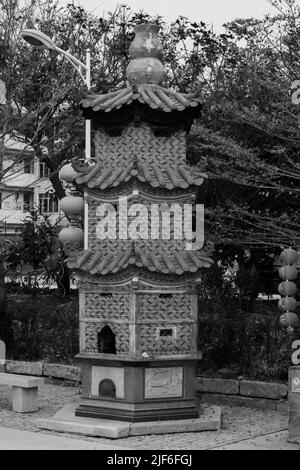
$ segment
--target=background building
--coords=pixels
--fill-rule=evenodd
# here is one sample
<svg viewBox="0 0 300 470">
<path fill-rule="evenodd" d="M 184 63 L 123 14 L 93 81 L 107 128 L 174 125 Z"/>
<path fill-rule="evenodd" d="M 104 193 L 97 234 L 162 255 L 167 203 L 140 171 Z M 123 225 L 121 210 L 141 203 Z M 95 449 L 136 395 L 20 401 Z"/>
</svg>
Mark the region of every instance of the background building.
<svg viewBox="0 0 300 470">
<path fill-rule="evenodd" d="M 44 162 L 39 161 L 34 154 L 34 150 L 27 145 L 10 136 L 6 136 L 0 150 L 0 235 L 16 238 L 22 231 L 23 222 L 27 215 L 29 209 L 37 209 L 44 214 L 49 214 L 53 216 L 53 221 L 57 221 L 59 214 L 59 203 L 58 199 L 55 195 L 52 185 L 49 179 L 49 170 Z"/>
</svg>

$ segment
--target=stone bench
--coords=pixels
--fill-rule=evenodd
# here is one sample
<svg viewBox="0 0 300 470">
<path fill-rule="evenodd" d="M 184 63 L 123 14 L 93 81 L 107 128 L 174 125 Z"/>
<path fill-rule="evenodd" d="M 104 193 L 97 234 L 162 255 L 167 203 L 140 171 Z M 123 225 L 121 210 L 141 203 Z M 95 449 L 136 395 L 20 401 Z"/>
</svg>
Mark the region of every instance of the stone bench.
<svg viewBox="0 0 300 470">
<path fill-rule="evenodd" d="M 20 375 L 5 373 L 0 373 L 0 385 L 5 385 L 13 387 L 12 396 L 12 407 L 13 411 L 22 413 L 29 412 L 34 412 L 38 411 L 38 386 L 39 386 L 45 383 L 45 379 L 35 377 Z"/>
</svg>

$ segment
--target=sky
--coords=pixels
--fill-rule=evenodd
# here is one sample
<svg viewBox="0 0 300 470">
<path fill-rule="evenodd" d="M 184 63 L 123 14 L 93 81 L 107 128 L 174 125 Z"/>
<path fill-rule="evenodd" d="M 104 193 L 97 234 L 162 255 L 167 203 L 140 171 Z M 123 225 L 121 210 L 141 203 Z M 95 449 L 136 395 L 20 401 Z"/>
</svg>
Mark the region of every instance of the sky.
<svg viewBox="0 0 300 470">
<path fill-rule="evenodd" d="M 222 32 L 222 24 L 237 18 L 247 18 L 251 17 L 258 18 L 262 18 L 265 14 L 272 13 L 276 11 L 267 0 L 123 0 L 73 0 L 75 5 L 81 5 L 98 16 L 102 16 L 105 12 L 114 10 L 118 4 L 126 4 L 134 11 L 142 10 L 153 15 L 157 14 L 162 16 L 168 21 L 175 19 L 180 15 L 186 16 L 189 20 L 203 21 L 214 27 L 215 32 Z M 72 3 L 72 0 L 61 0 L 58 2 L 62 5 L 68 3 Z"/>
</svg>

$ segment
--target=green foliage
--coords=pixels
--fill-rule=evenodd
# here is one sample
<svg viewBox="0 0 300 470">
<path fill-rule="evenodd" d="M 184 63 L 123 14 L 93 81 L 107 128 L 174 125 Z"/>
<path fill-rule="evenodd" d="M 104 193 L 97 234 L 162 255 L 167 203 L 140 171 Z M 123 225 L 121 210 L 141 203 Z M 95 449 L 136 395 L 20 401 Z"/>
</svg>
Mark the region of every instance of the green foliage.
<svg viewBox="0 0 300 470">
<path fill-rule="evenodd" d="M 21 241 L 11 246 L 7 257 L 7 261 L 10 265 L 11 268 L 16 268 L 22 264 L 30 264 L 33 268 L 36 271 L 45 264 L 45 261 L 49 255 L 53 254 L 57 248 L 56 237 L 56 229 L 51 221 L 50 216 L 41 214 L 37 211 L 32 211 L 25 219 L 22 230 Z"/>
<path fill-rule="evenodd" d="M 11 343 L 12 339 L 12 330 L 11 319 L 8 313 L 7 304 L 7 291 L 5 283 L 5 276 L 6 270 L 5 265 L 6 243 L 1 243 L 0 246 L 0 339 L 4 341 L 7 344 Z"/>
<path fill-rule="evenodd" d="M 32 296 L 24 295 L 10 296 L 9 303 L 8 312 L 11 317 L 14 337 L 13 341 L 10 345 L 11 357 L 15 359 L 26 360 L 35 360 L 42 359 L 51 362 L 72 362 L 73 357 L 78 353 L 79 347 L 78 326 L 79 322 L 78 317 L 78 301 L 77 297 L 72 297 L 67 300 L 63 300 L 52 294 L 39 295 L 34 302 Z"/>
<path fill-rule="evenodd" d="M 7 250 L 5 258 L 10 274 L 14 277 L 15 272 L 19 270 L 24 265 L 30 265 L 33 269 L 27 270 L 26 277 L 27 281 L 26 286 L 33 295 L 37 295 L 38 291 L 37 277 L 42 277 L 47 282 L 53 282 L 53 278 L 58 283 L 61 295 L 68 295 L 69 291 L 69 274 L 64 262 L 64 256 L 60 248 L 57 236 L 57 227 L 53 222 L 50 215 L 45 214 L 41 214 L 37 211 L 32 211 L 25 219 L 21 236 L 21 240 L 9 246 Z"/>
<path fill-rule="evenodd" d="M 293 338 L 279 325 L 278 320 L 280 315 L 276 301 L 256 301 L 254 312 L 250 313 L 243 304 L 244 297 L 241 293 L 237 281 L 233 282 L 231 278 L 224 278 L 224 269 L 217 265 L 205 276 L 200 294 L 199 315 L 199 349 L 203 351 L 203 363 L 200 367 L 215 371 L 222 368 L 235 369 L 238 374 L 253 378 L 270 379 L 287 379 L 287 372 L 290 364 L 291 344 Z"/>
</svg>

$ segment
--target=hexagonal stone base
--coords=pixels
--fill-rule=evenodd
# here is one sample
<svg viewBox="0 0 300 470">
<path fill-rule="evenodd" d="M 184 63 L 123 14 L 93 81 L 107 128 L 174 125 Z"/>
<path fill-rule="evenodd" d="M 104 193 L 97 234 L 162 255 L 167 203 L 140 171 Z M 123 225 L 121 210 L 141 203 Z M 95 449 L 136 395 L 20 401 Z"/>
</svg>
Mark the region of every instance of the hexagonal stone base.
<svg viewBox="0 0 300 470">
<path fill-rule="evenodd" d="M 37 419 L 37 423 L 40 428 L 58 432 L 62 432 L 78 434 L 97 437 L 105 437 L 113 439 L 121 438 L 130 436 L 156 434 L 182 433 L 219 430 L 221 426 L 221 408 L 217 406 L 202 406 L 198 419 L 192 419 L 133 423 L 112 420 L 91 418 L 79 417 L 75 416 L 76 404 L 70 404 L 65 406 L 52 418 Z"/>
</svg>

